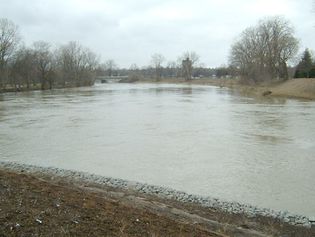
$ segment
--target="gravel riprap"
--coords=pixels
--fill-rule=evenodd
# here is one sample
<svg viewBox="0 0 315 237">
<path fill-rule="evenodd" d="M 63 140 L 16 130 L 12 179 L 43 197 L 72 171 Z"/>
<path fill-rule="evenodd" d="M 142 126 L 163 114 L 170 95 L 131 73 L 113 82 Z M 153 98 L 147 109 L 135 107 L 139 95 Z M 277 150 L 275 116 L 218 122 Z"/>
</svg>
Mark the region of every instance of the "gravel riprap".
<svg viewBox="0 0 315 237">
<path fill-rule="evenodd" d="M 189 194 L 185 192 L 175 190 L 170 188 L 129 181 L 126 180 L 102 176 L 79 171 L 69 170 L 52 167 L 42 167 L 31 165 L 0 161 L 0 167 L 6 169 L 14 171 L 30 173 L 39 173 L 65 178 L 76 181 L 93 183 L 116 188 L 127 189 L 145 194 L 154 195 L 158 197 L 188 203 L 194 203 L 206 207 L 215 208 L 224 212 L 235 214 L 243 214 L 249 217 L 261 216 L 274 218 L 292 225 L 302 226 L 310 228 L 311 226 L 311 222 L 310 217 L 290 213 L 287 211 L 276 211 L 266 208 L 261 208 L 251 205 L 243 204 L 236 202 L 231 202 L 225 201 L 215 198 Z"/>
</svg>

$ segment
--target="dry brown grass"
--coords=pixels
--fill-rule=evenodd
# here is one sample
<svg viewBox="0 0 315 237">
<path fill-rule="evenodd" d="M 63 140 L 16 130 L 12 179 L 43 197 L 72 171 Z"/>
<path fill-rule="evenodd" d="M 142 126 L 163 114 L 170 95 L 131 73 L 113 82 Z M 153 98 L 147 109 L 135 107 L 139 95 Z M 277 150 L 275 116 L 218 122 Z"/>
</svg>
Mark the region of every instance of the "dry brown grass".
<svg viewBox="0 0 315 237">
<path fill-rule="evenodd" d="M 301 79 L 292 79 L 280 84 L 276 86 L 271 89 L 274 96 L 280 96 L 291 97 L 309 99 L 315 99 L 315 79 L 311 78 L 305 78 Z"/>
</svg>

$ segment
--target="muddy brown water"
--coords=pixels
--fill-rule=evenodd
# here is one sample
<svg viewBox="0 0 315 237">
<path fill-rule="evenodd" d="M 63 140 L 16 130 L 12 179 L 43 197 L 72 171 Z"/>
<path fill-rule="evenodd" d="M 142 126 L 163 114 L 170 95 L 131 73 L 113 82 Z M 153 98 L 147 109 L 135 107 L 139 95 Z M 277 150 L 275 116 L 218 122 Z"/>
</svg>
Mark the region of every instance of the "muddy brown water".
<svg viewBox="0 0 315 237">
<path fill-rule="evenodd" d="M 170 187 L 191 193 L 270 208 L 277 210 L 287 210 L 294 213 L 309 216 L 315 216 L 315 102 L 289 99 L 255 98 L 243 96 L 228 89 L 208 86 L 160 84 L 109 84 L 98 84 L 93 87 L 47 91 L 43 92 L 8 93 L 0 95 L 0 160 L 44 166 L 52 166 L 89 172 L 103 175 Z"/>
</svg>

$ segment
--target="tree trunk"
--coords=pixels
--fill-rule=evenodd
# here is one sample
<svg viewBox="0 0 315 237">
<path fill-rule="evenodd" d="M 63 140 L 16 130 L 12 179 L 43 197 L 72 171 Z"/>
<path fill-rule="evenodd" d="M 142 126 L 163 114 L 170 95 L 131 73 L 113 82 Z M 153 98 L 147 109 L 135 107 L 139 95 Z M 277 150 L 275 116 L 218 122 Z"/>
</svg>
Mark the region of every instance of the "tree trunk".
<svg viewBox="0 0 315 237">
<path fill-rule="evenodd" d="M 285 61 L 283 61 L 282 64 L 282 76 L 283 80 L 288 80 L 289 78 L 287 65 Z"/>
</svg>

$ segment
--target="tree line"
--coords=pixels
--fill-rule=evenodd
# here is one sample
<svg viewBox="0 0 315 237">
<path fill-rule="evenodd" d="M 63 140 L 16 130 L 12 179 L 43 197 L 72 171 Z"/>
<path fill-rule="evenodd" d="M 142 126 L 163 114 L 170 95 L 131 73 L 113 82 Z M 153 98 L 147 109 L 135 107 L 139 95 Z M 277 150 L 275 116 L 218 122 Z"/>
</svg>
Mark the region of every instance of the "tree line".
<svg viewBox="0 0 315 237">
<path fill-rule="evenodd" d="M 299 42 L 294 33 L 294 29 L 289 21 L 282 17 L 277 16 L 262 19 L 254 26 L 248 27 L 241 33 L 236 41 L 232 44 L 229 57 L 229 66 L 223 66 L 216 68 L 206 68 L 201 64 L 199 64 L 199 56 L 194 52 L 186 52 L 175 61 L 166 62 L 165 57 L 157 53 L 152 55 L 150 67 L 139 68 L 134 64 L 128 70 L 118 71 L 123 74 L 127 72 L 132 72 L 133 74 L 154 78 L 158 81 L 161 77 L 182 77 L 189 79 L 196 77 L 217 77 L 238 78 L 247 83 L 259 83 L 267 81 L 282 81 L 294 77 L 314 77 L 315 69 L 313 60 L 310 53 L 307 49 L 298 65 L 294 65 L 294 60 L 299 48 Z M 192 60 L 188 71 L 190 75 L 184 75 L 185 71 L 182 63 L 186 59 Z"/>
<path fill-rule="evenodd" d="M 89 49 L 74 41 L 69 42 L 56 48 L 52 48 L 50 43 L 43 41 L 34 42 L 30 47 L 25 46 L 22 41 L 19 33 L 18 26 L 8 19 L 0 19 L 0 90 L 4 90 L 8 87 L 14 88 L 16 91 L 24 89 L 32 89 L 39 88 L 43 90 L 47 89 L 51 89 L 55 87 L 66 87 L 92 85 L 94 82 L 96 70 L 99 64 L 99 60 L 96 54 Z"/>
<path fill-rule="evenodd" d="M 149 80 L 154 80 L 158 81 L 162 78 L 185 78 L 185 72 L 183 69 L 183 61 L 188 58 L 191 62 L 191 67 L 188 74 L 186 79 L 202 78 L 217 77 L 219 78 L 224 77 L 228 77 L 234 75 L 232 69 L 228 66 L 222 66 L 214 68 L 205 67 L 199 60 L 199 56 L 196 52 L 192 51 L 187 51 L 178 56 L 176 60 L 167 60 L 165 56 L 159 53 L 154 53 L 151 57 L 149 65 L 140 67 L 135 63 L 131 64 L 129 68 L 119 68 L 115 61 L 111 59 L 100 65 L 97 71 L 97 75 L 104 77 L 127 76 L 139 78 L 145 78 Z"/>
<path fill-rule="evenodd" d="M 182 64 L 184 59 L 189 58 L 192 64 L 191 67 L 191 72 L 189 78 L 193 77 L 204 76 L 209 76 L 213 74 L 213 70 L 209 68 L 205 68 L 202 64 L 199 64 L 199 56 L 196 52 L 192 51 L 191 52 L 187 51 L 177 58 L 177 60 L 172 61 L 167 61 L 165 56 L 159 53 L 155 53 L 151 55 L 150 62 L 148 66 L 139 67 L 136 63 L 131 64 L 129 68 L 119 68 L 115 62 L 111 59 L 100 65 L 98 72 L 99 75 L 110 76 L 108 77 L 120 75 L 122 76 L 131 75 L 137 75 L 140 77 L 144 77 L 149 79 L 158 80 L 164 77 L 184 77 L 183 65 Z"/>
<path fill-rule="evenodd" d="M 315 78 L 315 62 L 309 49 L 306 49 L 297 65 L 289 66 L 288 63 L 291 59 L 291 64 L 294 64 L 296 53 L 297 55 L 299 42 L 298 40 L 294 35 L 294 30 L 289 21 L 288 21 L 282 17 L 273 17 L 261 20 L 260 20 L 256 26 L 245 29 L 241 34 L 236 42 L 232 45 L 230 55 L 230 68 L 234 68 L 234 73 L 236 70 L 236 75 L 240 76 L 243 81 L 256 83 L 273 80 L 276 81 L 286 80 L 290 77 L 299 78 Z"/>
<path fill-rule="evenodd" d="M 237 41 L 231 46 L 230 60 L 230 64 L 237 69 L 240 76 L 246 81 L 252 81 L 256 83 L 268 80 L 286 80 L 289 78 L 288 69 L 288 61 L 294 57 L 298 51 L 298 41 L 294 34 L 293 28 L 288 21 L 281 17 L 273 17 L 259 21 L 257 25 L 244 30 Z"/>
<path fill-rule="evenodd" d="M 299 78 L 315 77 L 315 63 L 309 50 L 306 49 L 298 65 L 292 68 L 288 63 L 294 58 L 298 51 L 298 41 L 294 34 L 294 30 L 289 21 L 281 17 L 269 17 L 261 20 L 254 26 L 245 29 L 231 47 L 229 59 L 229 66 L 223 66 L 216 68 L 208 68 L 201 64 L 199 55 L 195 52 L 185 52 L 174 61 L 167 61 L 162 54 L 156 53 L 151 56 L 150 65 L 142 68 L 133 63 L 128 69 L 119 68 L 113 59 L 101 64 L 98 56 L 89 49 L 74 41 L 53 48 L 50 43 L 42 41 L 35 42 L 30 46 L 24 46 L 19 33 L 18 26 L 8 19 L 0 19 L 0 90 L 10 87 L 16 90 L 39 88 L 43 90 L 55 88 L 93 85 L 96 76 L 113 76 L 118 75 L 139 78 L 150 78 L 158 81 L 164 77 L 179 77 L 188 80 L 198 77 L 237 77 L 246 82 L 257 83 L 274 80 L 287 80 L 295 69 L 294 77 Z"/>
</svg>

